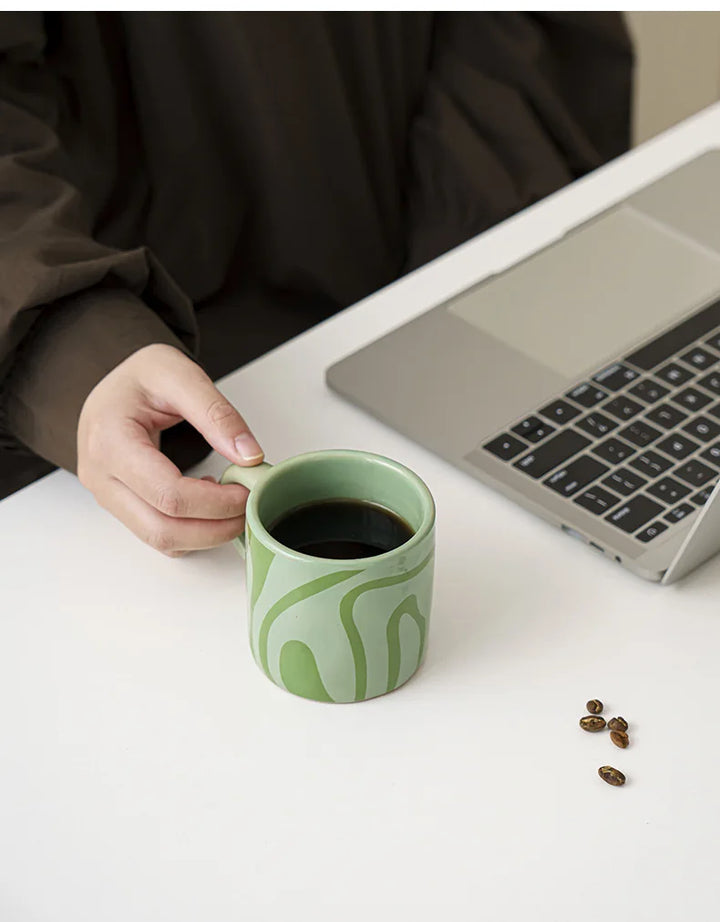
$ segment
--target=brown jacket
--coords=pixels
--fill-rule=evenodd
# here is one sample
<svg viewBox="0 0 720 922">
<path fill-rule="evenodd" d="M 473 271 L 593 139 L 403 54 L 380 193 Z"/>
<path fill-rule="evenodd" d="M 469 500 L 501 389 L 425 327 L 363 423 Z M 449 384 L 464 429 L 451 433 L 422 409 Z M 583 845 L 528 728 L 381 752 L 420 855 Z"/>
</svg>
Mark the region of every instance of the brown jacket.
<svg viewBox="0 0 720 922">
<path fill-rule="evenodd" d="M 0 13 L 0 446 L 74 469 L 76 422 L 85 397 L 101 377 L 136 349 L 152 342 L 175 343 L 197 354 L 200 328 L 200 359 L 216 377 L 621 153 L 627 147 L 632 53 L 620 14 L 610 13 L 66 13 Z"/>
</svg>

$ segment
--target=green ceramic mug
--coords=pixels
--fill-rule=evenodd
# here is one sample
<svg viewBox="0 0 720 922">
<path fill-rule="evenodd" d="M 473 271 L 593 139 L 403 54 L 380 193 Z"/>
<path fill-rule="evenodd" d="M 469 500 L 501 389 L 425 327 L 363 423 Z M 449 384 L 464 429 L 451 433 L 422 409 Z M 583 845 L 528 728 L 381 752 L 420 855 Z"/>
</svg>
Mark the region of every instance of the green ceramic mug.
<svg viewBox="0 0 720 922">
<path fill-rule="evenodd" d="M 294 694 L 320 701 L 349 702 L 365 700 L 394 690 L 414 675 L 425 653 L 432 592 L 435 519 L 434 499 L 421 479 L 403 465 L 379 455 L 349 450 L 331 450 L 298 455 L 273 466 L 266 463 L 247 468 L 231 465 L 222 476 L 222 483 L 240 483 L 249 488 L 245 534 L 234 541 L 246 561 L 250 644 L 256 662 L 272 681 Z M 393 511 L 412 527 L 412 537 L 395 549 L 379 555 L 348 560 L 313 557 L 278 543 L 267 530 L 285 513 L 307 503 L 339 498 L 373 502 Z"/>
</svg>

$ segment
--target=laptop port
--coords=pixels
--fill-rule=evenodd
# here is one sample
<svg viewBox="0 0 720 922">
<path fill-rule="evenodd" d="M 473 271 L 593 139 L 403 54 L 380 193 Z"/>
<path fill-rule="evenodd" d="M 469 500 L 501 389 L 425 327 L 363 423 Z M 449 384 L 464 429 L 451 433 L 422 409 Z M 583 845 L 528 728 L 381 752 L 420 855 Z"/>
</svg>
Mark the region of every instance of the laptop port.
<svg viewBox="0 0 720 922">
<path fill-rule="evenodd" d="M 564 524 L 561 524 L 561 527 L 564 532 L 570 536 L 587 544 L 587 539 L 580 533 L 574 529 Z"/>
<path fill-rule="evenodd" d="M 581 533 L 570 527 L 564 524 L 561 524 L 561 528 L 565 533 L 574 538 L 581 541 L 586 544 L 588 544 L 596 550 L 602 553 L 605 553 L 605 549 L 593 541 L 587 538 Z"/>
</svg>

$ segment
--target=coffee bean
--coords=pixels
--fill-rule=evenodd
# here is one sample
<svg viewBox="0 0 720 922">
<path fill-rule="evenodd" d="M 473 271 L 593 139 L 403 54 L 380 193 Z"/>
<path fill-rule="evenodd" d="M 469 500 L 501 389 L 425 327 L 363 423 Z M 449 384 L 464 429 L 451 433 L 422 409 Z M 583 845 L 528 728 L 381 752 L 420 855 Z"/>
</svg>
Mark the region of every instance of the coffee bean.
<svg viewBox="0 0 720 922">
<path fill-rule="evenodd" d="M 597 732 L 605 728 L 606 724 L 605 719 L 599 716 L 583 716 L 579 722 L 581 728 L 589 732 Z"/>
<path fill-rule="evenodd" d="M 611 785 L 616 786 L 624 785 L 626 780 L 625 775 L 617 769 L 610 766 L 603 766 L 598 769 L 598 773 L 602 780 Z"/>
<path fill-rule="evenodd" d="M 588 712 L 592 714 L 600 714 L 603 710 L 603 704 L 600 700 L 596 699 L 592 699 L 587 702 L 586 707 Z"/>
<path fill-rule="evenodd" d="M 628 734 L 621 730 L 612 730 L 610 734 L 611 741 L 620 748 L 627 748 L 629 741 Z"/>
<path fill-rule="evenodd" d="M 610 730 L 622 731 L 625 732 L 628 728 L 628 724 L 626 720 L 622 717 L 614 717 L 608 722 L 608 726 Z"/>
</svg>

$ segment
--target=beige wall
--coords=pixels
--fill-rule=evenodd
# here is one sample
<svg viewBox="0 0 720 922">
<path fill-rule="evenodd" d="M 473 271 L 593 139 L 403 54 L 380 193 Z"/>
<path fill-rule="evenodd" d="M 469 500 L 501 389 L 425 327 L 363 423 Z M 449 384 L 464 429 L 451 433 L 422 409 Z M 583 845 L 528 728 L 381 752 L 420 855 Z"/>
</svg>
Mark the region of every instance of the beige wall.
<svg viewBox="0 0 720 922">
<path fill-rule="evenodd" d="M 627 12 L 626 16 L 635 41 L 637 58 L 634 117 L 634 142 L 638 143 L 654 135 L 720 98 L 720 12 Z"/>
</svg>

